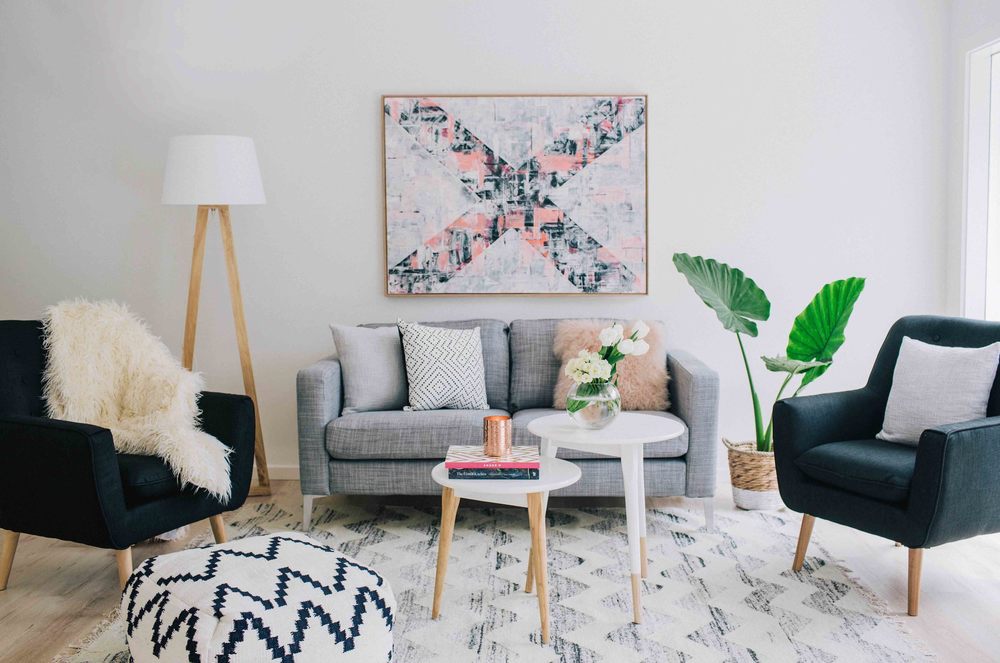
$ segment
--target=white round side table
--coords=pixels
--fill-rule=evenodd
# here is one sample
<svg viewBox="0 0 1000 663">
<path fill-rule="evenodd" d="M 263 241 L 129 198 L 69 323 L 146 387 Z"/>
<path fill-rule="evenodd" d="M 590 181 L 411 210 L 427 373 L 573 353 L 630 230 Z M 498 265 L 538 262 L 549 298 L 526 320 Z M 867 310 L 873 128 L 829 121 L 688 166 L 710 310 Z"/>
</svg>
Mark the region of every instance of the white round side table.
<svg viewBox="0 0 1000 663">
<path fill-rule="evenodd" d="M 461 498 L 527 508 L 528 512 L 532 543 L 527 575 L 526 591 L 530 592 L 533 576 L 536 584 L 543 643 L 549 643 L 549 613 L 548 608 L 545 529 L 545 514 L 548 492 L 568 486 L 579 480 L 582 472 L 574 463 L 551 457 L 541 457 L 538 480 L 470 479 L 460 480 L 450 479 L 444 463 L 439 464 L 432 469 L 432 479 L 442 486 L 442 512 L 432 613 L 433 620 L 438 618 L 457 511 Z"/>
<path fill-rule="evenodd" d="M 542 440 L 540 450 L 542 456 L 554 457 L 560 447 L 615 457 L 621 460 L 625 493 L 633 607 L 633 622 L 638 624 L 641 620 L 640 578 L 647 577 L 647 563 L 644 474 L 643 464 L 645 444 L 677 438 L 686 431 L 685 424 L 672 419 L 633 412 L 626 412 L 621 414 L 604 429 L 596 430 L 583 429 L 574 423 L 566 413 L 547 416 L 532 420 L 527 429 Z"/>
</svg>

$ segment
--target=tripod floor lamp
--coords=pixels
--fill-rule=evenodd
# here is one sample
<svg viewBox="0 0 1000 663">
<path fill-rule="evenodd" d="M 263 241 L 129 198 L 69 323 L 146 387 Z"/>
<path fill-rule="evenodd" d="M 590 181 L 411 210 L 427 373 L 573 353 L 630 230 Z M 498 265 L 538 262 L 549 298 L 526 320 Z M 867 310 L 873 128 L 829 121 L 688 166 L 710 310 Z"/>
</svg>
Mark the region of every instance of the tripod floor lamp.
<svg viewBox="0 0 1000 663">
<path fill-rule="evenodd" d="M 197 210 L 182 356 L 182 364 L 192 370 L 206 234 L 210 213 L 214 212 L 218 217 L 226 263 L 232 309 L 245 392 L 254 401 L 255 417 L 255 460 L 258 482 L 250 494 L 270 494 L 269 478 L 261 430 L 260 418 L 229 213 L 229 205 L 256 205 L 266 203 L 253 139 L 245 137 L 210 135 L 190 135 L 171 138 L 169 147 L 163 185 L 162 203 L 168 205 L 194 205 Z"/>
</svg>

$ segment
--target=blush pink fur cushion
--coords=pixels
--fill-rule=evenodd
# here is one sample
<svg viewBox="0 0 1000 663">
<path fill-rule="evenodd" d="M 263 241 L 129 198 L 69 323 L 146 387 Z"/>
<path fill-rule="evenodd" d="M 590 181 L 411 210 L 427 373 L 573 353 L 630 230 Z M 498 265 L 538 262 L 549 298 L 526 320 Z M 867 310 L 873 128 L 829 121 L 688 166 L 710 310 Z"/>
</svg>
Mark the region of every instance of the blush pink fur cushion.
<svg viewBox="0 0 1000 663">
<path fill-rule="evenodd" d="M 669 408 L 667 385 L 669 378 L 666 367 L 665 331 L 661 322 L 647 322 L 651 330 L 645 339 L 651 348 L 645 355 L 626 357 L 617 364 L 618 379 L 617 386 L 621 394 L 623 410 L 653 410 L 664 411 Z M 607 320 L 567 320 L 559 323 L 556 331 L 553 350 L 562 363 L 554 392 L 553 406 L 560 409 L 565 408 L 567 395 L 574 382 L 564 373 L 566 363 L 583 349 L 596 352 L 600 347 L 599 332 L 610 324 Z M 633 324 L 623 322 L 626 337 L 632 333 Z"/>
</svg>

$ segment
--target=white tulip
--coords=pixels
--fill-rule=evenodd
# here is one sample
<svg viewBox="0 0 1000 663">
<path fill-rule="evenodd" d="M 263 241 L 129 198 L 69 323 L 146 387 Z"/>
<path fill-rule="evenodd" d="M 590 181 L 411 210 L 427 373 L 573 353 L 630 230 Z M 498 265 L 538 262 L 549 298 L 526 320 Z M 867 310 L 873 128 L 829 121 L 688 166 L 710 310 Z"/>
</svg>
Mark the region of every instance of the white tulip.
<svg viewBox="0 0 1000 663">
<path fill-rule="evenodd" d="M 638 340 L 644 339 L 648 334 L 650 330 L 649 326 L 645 322 L 641 320 L 637 320 L 634 324 L 632 333 L 637 341 Z"/>
<path fill-rule="evenodd" d="M 622 340 L 618 344 L 617 349 L 621 354 L 626 355 L 635 354 L 636 342 L 627 338 Z"/>
<path fill-rule="evenodd" d="M 599 337 L 602 347 L 614 346 L 623 336 L 623 329 L 621 325 L 617 323 L 604 329 L 599 333 Z"/>
<path fill-rule="evenodd" d="M 640 356 L 646 354 L 649 350 L 649 344 L 645 341 L 640 339 L 634 342 L 634 345 L 631 354 L 634 356 Z"/>
</svg>

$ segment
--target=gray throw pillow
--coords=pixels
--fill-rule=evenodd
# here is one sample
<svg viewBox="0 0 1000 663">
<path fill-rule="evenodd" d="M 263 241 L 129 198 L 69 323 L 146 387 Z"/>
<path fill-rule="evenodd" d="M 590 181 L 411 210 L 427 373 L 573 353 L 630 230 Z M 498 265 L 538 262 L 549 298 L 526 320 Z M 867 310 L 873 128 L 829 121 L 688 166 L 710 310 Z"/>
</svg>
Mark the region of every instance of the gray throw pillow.
<svg viewBox="0 0 1000 663">
<path fill-rule="evenodd" d="M 430 327 L 398 320 L 398 328 L 401 333 L 409 392 L 409 410 L 426 410 L 446 408 L 457 409 L 488 409 L 485 385 L 485 376 L 480 327 L 466 330 Z"/>
<path fill-rule="evenodd" d="M 407 404 L 407 389 L 406 372 L 399 332 L 395 327 L 368 328 L 331 324 L 331 329 L 342 369 L 344 389 L 344 414 L 370 411 L 399 410 Z"/>
<path fill-rule="evenodd" d="M 929 344 L 904 336 L 898 355 L 882 428 L 876 437 L 892 442 L 916 445 L 923 431 L 938 426 L 984 418 L 987 413 L 987 405 L 995 377 L 1000 356 L 1000 342 L 979 348 L 948 347 Z"/>
</svg>

